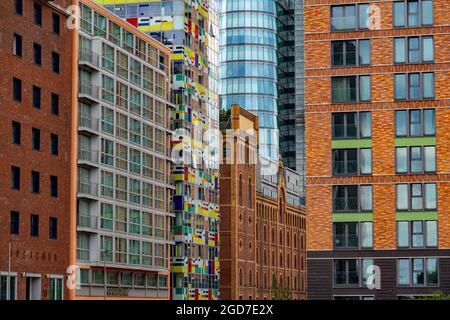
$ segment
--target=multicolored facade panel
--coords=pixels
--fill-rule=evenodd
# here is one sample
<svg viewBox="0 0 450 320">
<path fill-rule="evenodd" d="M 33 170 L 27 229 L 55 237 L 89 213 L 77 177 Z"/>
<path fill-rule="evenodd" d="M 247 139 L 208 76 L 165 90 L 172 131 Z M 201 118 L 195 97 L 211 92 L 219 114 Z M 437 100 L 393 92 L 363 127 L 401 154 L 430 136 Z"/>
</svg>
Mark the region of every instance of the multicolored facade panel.
<svg viewBox="0 0 450 320">
<path fill-rule="evenodd" d="M 173 125 L 172 148 L 185 161 L 176 163 L 172 168 L 172 180 L 175 186 L 173 204 L 176 217 L 172 225 L 174 245 L 172 255 L 172 298 L 186 300 L 211 300 L 220 298 L 219 287 L 219 215 L 218 200 L 219 196 L 218 163 L 215 159 L 218 149 L 218 136 L 208 133 L 219 128 L 218 83 L 218 31 L 217 5 L 216 0 L 203 1 L 197 0 L 144 1 L 134 0 L 97 0 L 96 2 L 142 31 L 168 46 L 172 49 L 172 82 L 174 94 L 173 101 L 176 106 L 173 116 Z"/>
</svg>

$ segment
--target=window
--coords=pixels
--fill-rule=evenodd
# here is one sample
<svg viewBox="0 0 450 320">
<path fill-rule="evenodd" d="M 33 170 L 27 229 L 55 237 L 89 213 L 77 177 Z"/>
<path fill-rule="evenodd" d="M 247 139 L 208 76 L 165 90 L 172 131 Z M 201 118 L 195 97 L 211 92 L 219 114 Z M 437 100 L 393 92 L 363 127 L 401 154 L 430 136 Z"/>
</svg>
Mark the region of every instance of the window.
<svg viewBox="0 0 450 320">
<path fill-rule="evenodd" d="M 408 111 L 406 110 L 399 110 L 395 112 L 395 126 L 396 136 L 400 137 L 413 136 L 436 136 L 436 117 L 434 109 L 426 109 L 422 110 L 418 109 L 413 109 Z"/>
<path fill-rule="evenodd" d="M 334 212 L 368 212 L 372 211 L 372 186 L 362 186 L 353 185 L 349 186 L 333 186 L 333 208 Z"/>
<path fill-rule="evenodd" d="M 18 167 L 12 166 L 11 169 L 11 188 L 13 189 L 20 190 L 20 168 Z"/>
<path fill-rule="evenodd" d="M 437 247 L 438 241 L 438 236 L 437 232 L 438 228 L 438 221 L 397 221 L 397 246 L 403 248 L 418 248 L 433 247 Z"/>
<path fill-rule="evenodd" d="M 433 0 L 409 0 L 407 1 L 400 1 L 394 2 L 393 9 L 393 23 L 394 27 L 406 27 L 427 26 L 433 24 Z"/>
<path fill-rule="evenodd" d="M 394 38 L 394 63 L 413 63 L 434 62 L 434 42 L 432 36 L 426 36 L 424 37 L 408 37 Z"/>
<path fill-rule="evenodd" d="M 58 34 L 60 34 L 60 16 L 58 14 L 54 13 L 52 13 L 52 29 L 53 33 Z"/>
<path fill-rule="evenodd" d="M 22 99 L 22 81 L 16 78 L 13 78 L 13 100 L 18 101 L 20 102 Z"/>
<path fill-rule="evenodd" d="M 371 267 L 374 263 L 372 259 L 338 259 L 334 261 L 334 284 L 337 286 L 361 286 L 367 284 L 367 279 L 370 274 L 367 272 L 369 267 Z"/>
<path fill-rule="evenodd" d="M 32 171 L 31 174 L 31 192 L 34 193 L 39 193 L 40 191 L 40 173 L 36 171 Z"/>
<path fill-rule="evenodd" d="M 398 286 L 438 286 L 438 258 L 413 258 L 411 259 L 399 259 L 397 268 L 398 272 L 397 282 Z"/>
<path fill-rule="evenodd" d="M 51 197 L 58 197 L 58 177 L 56 176 L 50 176 L 50 193 Z"/>
<path fill-rule="evenodd" d="M 50 141 L 51 139 L 51 154 L 54 155 L 58 155 L 59 151 L 59 140 L 58 135 L 54 134 L 51 134 Z"/>
<path fill-rule="evenodd" d="M 32 146 L 34 150 L 39 151 L 40 149 L 40 129 L 34 128 L 32 128 Z"/>
<path fill-rule="evenodd" d="M 37 44 L 38 43 L 33 43 L 33 63 L 40 66 L 42 63 L 42 58 L 41 56 L 42 52 L 41 45 Z"/>
<path fill-rule="evenodd" d="M 14 32 L 13 41 L 13 54 L 19 57 L 22 57 L 22 37 L 19 35 L 15 33 Z"/>
<path fill-rule="evenodd" d="M 434 98 L 434 73 L 426 72 L 428 73 L 420 73 L 398 74 L 394 74 L 394 83 L 395 99 L 400 100 L 405 100 L 430 99 Z"/>
<path fill-rule="evenodd" d="M 23 14 L 23 0 L 15 0 L 14 2 L 14 6 L 15 12 L 16 14 L 21 15 Z"/>
<path fill-rule="evenodd" d="M 33 86 L 32 93 L 32 104 L 34 108 L 40 109 L 41 105 L 41 90 L 39 87 L 35 86 Z"/>
<path fill-rule="evenodd" d="M 52 93 L 51 96 L 51 111 L 53 115 L 59 115 L 59 95 L 54 93 Z"/>
<path fill-rule="evenodd" d="M 52 52 L 52 71 L 55 73 L 59 74 L 60 70 L 60 57 L 58 53 Z"/>
<path fill-rule="evenodd" d="M 331 30 L 334 31 L 348 30 L 361 29 L 368 29 L 368 11 L 369 7 L 368 4 L 359 4 L 357 5 L 339 5 L 331 7 Z"/>
<path fill-rule="evenodd" d="M 10 216 L 10 234 L 18 235 L 19 233 L 20 223 L 19 212 L 11 211 Z"/>
<path fill-rule="evenodd" d="M 39 216 L 35 214 L 32 214 L 30 217 L 30 235 L 35 237 L 39 236 Z"/>
<path fill-rule="evenodd" d="M 49 300 L 63 300 L 63 283 L 64 279 L 62 278 L 50 277 L 50 285 L 49 296 Z"/>
<path fill-rule="evenodd" d="M 13 121 L 12 122 L 12 143 L 15 144 L 20 145 L 21 143 L 21 125 L 19 122 Z"/>
<path fill-rule="evenodd" d="M 419 147 L 396 147 L 396 167 L 397 173 L 421 173 L 436 172 L 436 146 L 427 146 L 423 147 L 417 146 Z"/>
<path fill-rule="evenodd" d="M 372 170 L 372 149 L 338 149 L 333 151 L 333 175 L 348 175 L 371 174 Z"/>
<path fill-rule="evenodd" d="M 42 6 L 36 3 L 34 3 L 34 20 L 35 24 L 42 25 Z"/>
<path fill-rule="evenodd" d="M 331 78 L 332 98 L 333 103 L 351 102 L 366 101 L 370 101 L 371 94 L 370 83 L 370 75 L 365 75 L 363 76 L 347 76 L 333 77 Z"/>
<path fill-rule="evenodd" d="M 436 184 L 432 183 L 426 184 L 399 184 L 396 186 L 397 198 L 397 210 L 402 211 L 413 211 L 436 210 L 437 208 L 437 202 L 436 197 L 437 195 Z"/>
<path fill-rule="evenodd" d="M 331 55 L 332 59 L 332 66 L 345 66 L 366 65 L 370 65 L 370 40 L 347 40 L 343 41 L 332 41 L 332 51 Z"/>
<path fill-rule="evenodd" d="M 334 224 L 334 244 L 335 248 L 371 248 L 373 245 L 373 233 L 372 222 L 339 222 Z"/>
<path fill-rule="evenodd" d="M 49 239 L 56 240 L 57 238 L 57 218 L 51 217 L 50 216 L 49 223 Z"/>
<path fill-rule="evenodd" d="M 16 300 L 16 292 L 17 276 L 15 275 L 10 275 L 9 278 L 9 292 L 8 289 L 8 276 L 6 275 L 0 275 L 0 300 Z"/>
</svg>

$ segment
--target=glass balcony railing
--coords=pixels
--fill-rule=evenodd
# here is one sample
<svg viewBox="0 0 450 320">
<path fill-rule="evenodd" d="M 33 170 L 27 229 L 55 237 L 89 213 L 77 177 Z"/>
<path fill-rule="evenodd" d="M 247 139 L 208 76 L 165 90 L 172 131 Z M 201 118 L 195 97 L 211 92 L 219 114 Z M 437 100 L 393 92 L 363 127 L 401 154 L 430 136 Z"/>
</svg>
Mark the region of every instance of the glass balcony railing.
<svg viewBox="0 0 450 320">
<path fill-rule="evenodd" d="M 98 196 L 98 184 L 95 183 L 85 182 L 80 181 L 78 184 L 78 193 L 91 196 Z"/>
<path fill-rule="evenodd" d="M 89 50 L 80 50 L 79 53 L 79 64 L 88 63 L 98 68 L 100 65 L 100 56 L 97 54 Z"/>
<path fill-rule="evenodd" d="M 81 161 L 86 161 L 91 163 L 98 164 L 99 162 L 99 153 L 100 152 L 86 149 L 79 149 L 78 154 L 78 160 Z"/>
</svg>

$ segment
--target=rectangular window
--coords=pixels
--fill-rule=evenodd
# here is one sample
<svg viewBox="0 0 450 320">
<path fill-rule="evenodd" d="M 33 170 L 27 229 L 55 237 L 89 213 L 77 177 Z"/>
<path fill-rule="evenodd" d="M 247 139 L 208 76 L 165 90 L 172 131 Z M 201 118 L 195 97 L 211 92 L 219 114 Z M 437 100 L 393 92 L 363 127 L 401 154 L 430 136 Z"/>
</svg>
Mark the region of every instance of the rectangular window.
<svg viewBox="0 0 450 320">
<path fill-rule="evenodd" d="M 55 73 L 59 74 L 60 72 L 60 55 L 58 53 L 54 52 L 52 52 L 52 71 Z"/>
<path fill-rule="evenodd" d="M 364 15 L 364 10 L 358 10 L 358 13 L 362 12 L 363 16 L 360 17 L 361 19 L 360 23 L 357 23 L 358 18 L 357 15 L 357 5 L 338 5 L 331 7 L 331 31 L 352 30 L 357 29 L 357 27 L 362 28 L 367 27 L 367 21 L 364 21 L 365 13 Z"/>
<path fill-rule="evenodd" d="M 60 34 L 60 15 L 56 14 L 57 13 L 52 13 L 52 29 L 53 33 L 58 34 Z"/>
<path fill-rule="evenodd" d="M 58 155 L 59 151 L 59 140 L 58 135 L 54 134 L 51 134 L 51 154 L 54 155 Z"/>
<path fill-rule="evenodd" d="M 40 191 L 40 173 L 36 171 L 32 171 L 31 174 L 31 192 L 34 193 L 39 193 Z"/>
<path fill-rule="evenodd" d="M 20 190 L 20 168 L 18 167 L 12 166 L 11 169 L 11 188 L 13 189 Z"/>
<path fill-rule="evenodd" d="M 331 77 L 332 99 L 333 103 L 351 102 L 366 101 L 370 101 L 371 92 L 370 87 L 370 76 L 343 76 L 338 77 Z"/>
<path fill-rule="evenodd" d="M 400 147 L 396 148 L 396 163 L 397 173 L 421 173 L 436 172 L 436 147 L 430 146 L 423 147 L 417 146 L 419 147 Z"/>
<path fill-rule="evenodd" d="M 428 73 L 420 73 L 398 74 L 394 74 L 394 84 L 395 100 L 409 100 L 430 99 L 434 98 L 434 73 L 426 72 Z"/>
<path fill-rule="evenodd" d="M 350 185 L 352 186 L 333 186 L 333 208 L 334 212 L 368 212 L 372 211 L 372 186 L 363 185 L 365 186 Z"/>
<path fill-rule="evenodd" d="M 34 108 L 40 109 L 41 105 L 41 90 L 39 87 L 35 86 L 33 86 L 32 91 L 32 104 Z"/>
<path fill-rule="evenodd" d="M 20 102 L 22 99 L 22 81 L 16 78 L 13 78 L 13 100 L 18 101 Z"/>
<path fill-rule="evenodd" d="M 49 239 L 56 240 L 57 238 L 57 218 L 51 217 L 50 216 L 49 223 Z"/>
<path fill-rule="evenodd" d="M 333 66 L 343 66 L 366 65 L 370 65 L 370 40 L 366 39 L 364 40 L 356 40 L 334 41 L 332 43 L 332 54 L 331 52 Z"/>
<path fill-rule="evenodd" d="M 40 149 L 40 129 L 34 128 L 32 128 L 32 148 L 37 151 L 41 150 Z"/>
<path fill-rule="evenodd" d="M 59 95 L 54 93 L 52 93 L 51 96 L 51 111 L 53 115 L 59 115 Z"/>
<path fill-rule="evenodd" d="M 344 222 L 340 223 L 334 223 L 334 242 L 335 248 L 371 248 L 373 245 L 373 233 L 372 222 Z"/>
<path fill-rule="evenodd" d="M 15 33 L 14 32 L 13 39 L 13 54 L 19 57 L 22 57 L 22 37 L 19 35 Z"/>
<path fill-rule="evenodd" d="M 399 110 L 395 112 L 395 126 L 396 136 L 402 137 L 403 136 L 435 136 L 436 132 L 436 117 L 434 109 L 426 109 L 422 110 L 418 109 L 413 109 L 408 111 L 404 110 Z"/>
<path fill-rule="evenodd" d="M 33 63 L 40 66 L 42 63 L 42 56 L 41 58 L 42 52 L 41 45 L 37 44 L 38 43 L 33 43 Z"/>
<path fill-rule="evenodd" d="M 425 287 L 438 285 L 438 258 L 411 258 L 409 259 L 398 259 L 398 278 L 397 280 L 398 286 L 425 286 Z"/>
<path fill-rule="evenodd" d="M 394 38 L 394 63 L 415 63 L 434 62 L 434 42 L 432 36 L 427 36 L 419 37 L 413 36 L 415 37 L 408 37 Z"/>
<path fill-rule="evenodd" d="M 415 184 L 399 184 L 396 186 L 397 200 L 397 210 L 406 211 L 408 210 L 413 211 L 418 211 L 431 210 L 433 211 L 437 209 L 436 190 L 436 184 L 432 183 L 422 184 Z"/>
<path fill-rule="evenodd" d="M 20 145 L 21 143 L 21 125 L 19 122 L 13 121 L 12 122 L 12 143 L 15 144 Z"/>
<path fill-rule="evenodd" d="M 31 214 L 30 219 L 30 236 L 35 236 L 35 237 L 39 236 L 39 216 L 35 214 Z"/>
<path fill-rule="evenodd" d="M 15 12 L 16 14 L 21 15 L 23 14 L 23 0 L 15 0 L 14 2 L 14 6 Z"/>
<path fill-rule="evenodd" d="M 63 300 L 63 283 L 64 279 L 62 278 L 58 278 L 52 277 L 51 276 L 50 281 L 49 300 Z"/>
<path fill-rule="evenodd" d="M 427 26 L 433 24 L 433 0 L 409 0 L 407 1 L 398 1 L 394 2 L 393 9 L 393 23 L 394 27 L 408 27 Z"/>
<path fill-rule="evenodd" d="M 11 211 L 10 216 L 10 234 L 18 235 L 19 234 L 20 224 L 20 219 L 19 212 Z"/>
<path fill-rule="evenodd" d="M 361 260 L 357 259 L 337 259 L 334 263 L 334 284 L 337 286 L 359 286 L 361 283 L 360 278 L 362 273 L 361 270 Z"/>
<path fill-rule="evenodd" d="M 50 193 L 51 197 L 58 197 L 58 177 L 56 176 L 50 176 Z"/>
<path fill-rule="evenodd" d="M 372 170 L 372 154 L 371 149 L 338 149 L 333 151 L 333 171 L 334 175 L 352 175 L 367 174 L 371 174 Z"/>
<path fill-rule="evenodd" d="M 35 24 L 42 25 L 42 6 L 36 3 L 34 3 L 34 20 Z"/>
</svg>

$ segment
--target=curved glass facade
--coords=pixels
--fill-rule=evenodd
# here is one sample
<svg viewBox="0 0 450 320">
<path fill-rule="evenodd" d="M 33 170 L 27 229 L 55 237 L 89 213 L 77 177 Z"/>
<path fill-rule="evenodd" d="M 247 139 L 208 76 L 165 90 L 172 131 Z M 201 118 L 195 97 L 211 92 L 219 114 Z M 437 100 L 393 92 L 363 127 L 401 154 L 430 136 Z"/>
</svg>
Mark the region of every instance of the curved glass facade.
<svg viewBox="0 0 450 320">
<path fill-rule="evenodd" d="M 238 104 L 259 117 L 260 135 L 260 154 L 273 159 L 278 159 L 279 149 L 279 142 L 277 118 L 277 101 L 278 97 L 277 80 L 277 13 L 276 0 L 219 0 L 220 17 L 219 21 L 220 35 L 220 81 L 221 107 L 228 109 L 234 104 Z"/>
</svg>

